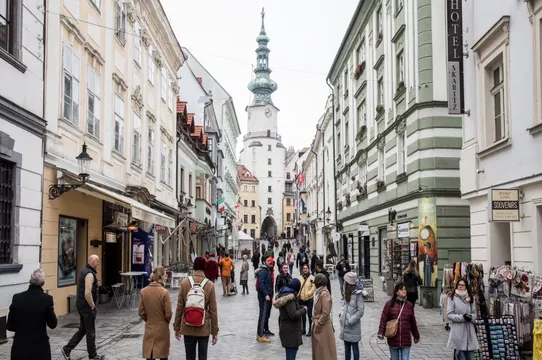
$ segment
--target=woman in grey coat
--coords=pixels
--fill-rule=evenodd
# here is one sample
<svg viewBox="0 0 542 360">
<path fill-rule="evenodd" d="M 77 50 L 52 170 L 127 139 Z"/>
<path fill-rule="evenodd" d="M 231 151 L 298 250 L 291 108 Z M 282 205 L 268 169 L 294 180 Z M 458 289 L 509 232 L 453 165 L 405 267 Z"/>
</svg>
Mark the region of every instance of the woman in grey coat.
<svg viewBox="0 0 542 360">
<path fill-rule="evenodd" d="M 354 355 L 354 360 L 360 360 L 359 349 L 359 343 L 361 339 L 361 319 L 364 313 L 364 306 L 363 285 L 357 282 L 357 275 L 353 272 L 347 272 L 344 277 L 344 304 L 340 316 L 340 339 L 344 341 L 345 347 L 345 360 L 350 360 L 352 351 Z"/>
<path fill-rule="evenodd" d="M 475 327 L 472 321 L 476 319 L 476 310 L 473 304 L 473 298 L 467 286 L 467 280 L 461 277 L 456 283 L 455 290 L 450 296 L 447 303 L 447 316 L 451 324 L 451 329 L 447 346 L 454 350 L 454 359 L 461 360 L 474 360 L 474 351 L 478 350 L 478 344 Z"/>
<path fill-rule="evenodd" d="M 248 277 L 249 267 L 248 260 L 247 262 L 248 257 L 247 255 L 243 255 L 243 262 L 240 273 L 240 285 L 242 285 L 243 289 L 242 295 L 247 295 L 249 294 L 248 285 Z"/>
</svg>

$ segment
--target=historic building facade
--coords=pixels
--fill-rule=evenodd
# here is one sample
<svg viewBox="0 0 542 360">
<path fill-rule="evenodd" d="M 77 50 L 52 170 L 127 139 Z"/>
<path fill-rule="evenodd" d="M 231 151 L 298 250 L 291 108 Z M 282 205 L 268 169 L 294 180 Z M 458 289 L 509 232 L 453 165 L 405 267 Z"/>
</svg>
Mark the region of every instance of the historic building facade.
<svg viewBox="0 0 542 360">
<path fill-rule="evenodd" d="M 259 200 L 259 180 L 243 165 L 237 165 L 237 178 L 239 189 L 239 211 L 240 219 L 238 220 L 239 230 L 244 232 L 253 239 L 259 239 L 260 237 L 261 214 Z"/>
<path fill-rule="evenodd" d="M 401 1 L 384 2 L 376 0 L 359 3 L 328 75 L 328 80 L 333 87 L 333 107 L 335 172 L 337 191 L 337 224 L 342 236 L 342 253 L 348 254 L 351 262 L 357 265 L 359 274 L 373 277 L 375 284 L 393 283 L 411 258 L 417 259 L 420 272 L 424 281 L 422 293 L 428 293 L 436 303 L 443 265 L 456 261 L 470 261 L 470 224 L 468 203 L 459 196 L 459 161 L 462 144 L 462 117 L 450 116 L 447 109 L 445 3 L 426 0 L 420 0 L 407 6 Z"/>
</svg>

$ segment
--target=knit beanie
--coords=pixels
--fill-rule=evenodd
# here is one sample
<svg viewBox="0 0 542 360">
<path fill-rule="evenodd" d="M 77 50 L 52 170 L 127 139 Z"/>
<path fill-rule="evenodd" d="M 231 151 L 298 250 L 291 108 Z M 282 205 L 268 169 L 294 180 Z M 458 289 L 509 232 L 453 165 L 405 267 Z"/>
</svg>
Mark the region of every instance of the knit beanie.
<svg viewBox="0 0 542 360">
<path fill-rule="evenodd" d="M 292 279 L 288 285 L 288 289 L 289 288 L 295 291 L 296 293 L 299 292 L 300 288 L 301 288 L 301 284 L 299 280 L 300 279 L 295 278 L 293 279 Z"/>
<path fill-rule="evenodd" d="M 200 256 L 199 256 L 195 258 L 193 267 L 195 271 L 202 270 L 202 271 L 205 270 L 206 263 L 206 259 L 204 257 Z"/>
<path fill-rule="evenodd" d="M 355 285 L 357 281 L 357 278 L 356 273 L 352 272 L 349 272 L 344 275 L 344 281 L 349 284 L 351 285 Z"/>
</svg>

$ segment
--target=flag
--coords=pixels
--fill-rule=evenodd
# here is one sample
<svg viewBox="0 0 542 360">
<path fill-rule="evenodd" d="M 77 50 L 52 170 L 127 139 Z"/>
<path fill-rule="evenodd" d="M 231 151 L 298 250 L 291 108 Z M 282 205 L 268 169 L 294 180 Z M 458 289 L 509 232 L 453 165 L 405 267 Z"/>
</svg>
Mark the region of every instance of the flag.
<svg viewBox="0 0 542 360">
<path fill-rule="evenodd" d="M 302 172 L 299 172 L 298 177 L 298 182 L 300 186 L 304 181 L 304 174 L 303 176 Z"/>
<path fill-rule="evenodd" d="M 224 212 L 225 208 L 224 198 L 220 198 L 217 203 L 218 207 L 218 211 L 220 212 Z"/>
</svg>

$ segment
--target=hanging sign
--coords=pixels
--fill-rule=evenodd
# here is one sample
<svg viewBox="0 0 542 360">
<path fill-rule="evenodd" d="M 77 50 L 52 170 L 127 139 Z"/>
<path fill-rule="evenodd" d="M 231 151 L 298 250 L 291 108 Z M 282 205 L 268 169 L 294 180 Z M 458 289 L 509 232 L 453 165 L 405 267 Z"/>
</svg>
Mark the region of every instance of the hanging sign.
<svg viewBox="0 0 542 360">
<path fill-rule="evenodd" d="M 340 234 L 336 232 L 333 234 L 333 240 L 336 242 L 340 240 Z"/>
<path fill-rule="evenodd" d="M 369 225 L 365 222 L 361 222 L 358 226 L 358 232 L 368 232 L 369 230 Z"/>
<path fill-rule="evenodd" d="M 158 224 L 155 224 L 155 231 L 158 233 L 165 233 L 166 231 L 166 227 Z"/>
<path fill-rule="evenodd" d="M 520 221 L 519 189 L 491 189 L 488 196 L 490 213 L 489 214 L 489 221 L 498 222 L 516 222 Z"/>
<path fill-rule="evenodd" d="M 409 238 L 410 224 L 408 221 L 407 223 L 403 223 L 397 224 L 397 228 L 398 238 Z"/>
<path fill-rule="evenodd" d="M 448 110 L 449 114 L 461 114 L 464 112 L 463 73 L 463 45 L 462 22 L 462 0 L 446 0 L 447 6 L 447 58 Z"/>
</svg>

